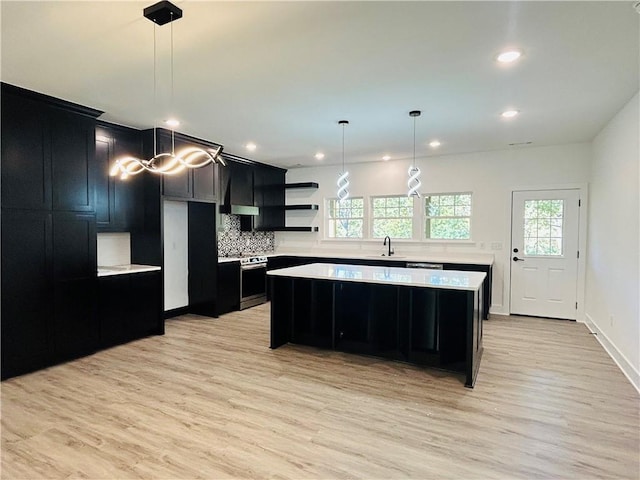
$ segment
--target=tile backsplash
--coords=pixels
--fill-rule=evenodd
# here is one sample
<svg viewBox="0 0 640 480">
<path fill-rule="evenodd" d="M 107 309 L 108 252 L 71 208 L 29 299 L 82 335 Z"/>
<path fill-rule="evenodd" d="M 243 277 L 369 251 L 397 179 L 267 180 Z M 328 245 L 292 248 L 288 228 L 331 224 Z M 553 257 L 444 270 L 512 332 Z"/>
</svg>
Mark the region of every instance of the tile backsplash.
<svg viewBox="0 0 640 480">
<path fill-rule="evenodd" d="M 274 252 L 275 237 L 274 232 L 245 232 L 240 230 L 240 217 L 236 215 L 221 215 L 222 227 L 218 233 L 218 257 L 236 257 L 245 254 L 255 253 L 256 254 Z"/>
</svg>

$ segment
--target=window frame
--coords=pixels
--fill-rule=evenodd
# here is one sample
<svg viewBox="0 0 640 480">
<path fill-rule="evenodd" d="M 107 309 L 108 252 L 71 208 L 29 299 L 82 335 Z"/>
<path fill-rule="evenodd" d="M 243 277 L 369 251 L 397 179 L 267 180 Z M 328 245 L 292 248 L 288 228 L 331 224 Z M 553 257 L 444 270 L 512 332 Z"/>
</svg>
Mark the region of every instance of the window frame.
<svg viewBox="0 0 640 480">
<path fill-rule="evenodd" d="M 456 192 L 422 193 L 421 197 L 421 217 L 422 221 L 421 230 L 421 239 L 426 242 L 441 243 L 466 243 L 473 242 L 473 216 L 474 210 L 473 191 L 458 191 Z M 470 199 L 470 212 L 468 216 L 430 216 L 426 207 L 426 197 L 458 196 L 459 195 L 469 195 Z M 431 219 L 469 219 L 469 237 L 457 239 L 451 238 L 432 238 L 427 235 L 426 228 Z"/>
<path fill-rule="evenodd" d="M 412 199 L 412 213 L 411 217 L 382 217 L 386 219 L 403 219 L 407 218 L 411 220 L 411 236 L 407 238 L 395 237 L 390 237 L 395 241 L 411 241 L 416 239 L 415 231 L 416 231 L 416 220 L 416 202 L 414 197 L 409 197 L 405 194 L 390 194 L 386 195 L 370 195 L 368 204 L 369 208 L 369 213 L 368 217 L 369 221 L 368 238 L 372 240 L 380 240 L 386 237 L 374 237 L 374 221 L 380 218 L 374 217 L 374 200 L 384 198 L 386 199 L 391 198 L 408 198 Z"/>
<path fill-rule="evenodd" d="M 361 219 L 363 224 L 362 227 L 362 236 L 358 237 L 344 237 L 330 236 L 330 230 L 331 232 L 330 224 L 333 220 L 335 223 L 335 218 L 330 217 L 331 207 L 331 201 L 339 201 L 338 197 L 327 197 L 324 201 L 325 212 L 324 219 L 325 231 L 324 238 L 333 241 L 360 241 L 367 240 L 366 234 L 367 230 L 367 204 L 365 196 L 350 196 L 347 200 L 362 200 L 363 206 L 362 205 L 363 217 L 353 217 L 353 219 Z"/>
</svg>

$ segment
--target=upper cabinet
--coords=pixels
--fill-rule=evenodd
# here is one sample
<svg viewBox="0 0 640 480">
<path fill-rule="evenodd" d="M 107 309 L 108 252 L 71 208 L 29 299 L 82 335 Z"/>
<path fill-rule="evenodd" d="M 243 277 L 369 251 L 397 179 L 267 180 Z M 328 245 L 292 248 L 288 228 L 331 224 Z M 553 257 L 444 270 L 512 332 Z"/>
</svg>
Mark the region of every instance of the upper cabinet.
<svg viewBox="0 0 640 480">
<path fill-rule="evenodd" d="M 91 212 L 95 210 L 95 119 L 101 112 L 2 83 L 1 103 L 2 143 L 2 206 L 6 208 Z"/>
<path fill-rule="evenodd" d="M 162 195 L 170 198 L 215 203 L 218 198 L 217 190 L 218 180 L 218 164 L 211 164 L 204 167 L 193 169 L 186 168 L 177 174 L 162 176 Z M 156 153 L 179 153 L 183 149 L 189 147 L 198 147 L 204 150 L 217 149 L 219 145 L 208 141 L 199 139 L 175 132 L 172 139 L 171 131 L 164 129 L 157 129 L 154 136 L 153 129 L 143 132 L 143 141 L 145 158 L 150 158 Z M 154 137 L 157 144 L 154 152 Z"/>
<path fill-rule="evenodd" d="M 260 213 L 254 223 L 254 230 L 277 230 L 283 228 L 285 224 L 285 211 L 283 206 L 285 202 L 285 182 L 286 170 L 274 167 L 259 165 L 255 171 L 255 203 L 260 209 Z"/>
<path fill-rule="evenodd" d="M 98 231 L 105 232 L 128 232 L 142 228 L 144 209 L 144 189 L 143 174 L 132 176 L 124 180 L 117 177 L 110 177 L 109 172 L 114 163 L 118 158 L 129 156 L 140 158 L 142 154 L 142 138 L 139 131 L 115 125 L 99 122 L 96 131 L 96 163 L 98 171 L 96 186 L 96 219 Z"/>
</svg>

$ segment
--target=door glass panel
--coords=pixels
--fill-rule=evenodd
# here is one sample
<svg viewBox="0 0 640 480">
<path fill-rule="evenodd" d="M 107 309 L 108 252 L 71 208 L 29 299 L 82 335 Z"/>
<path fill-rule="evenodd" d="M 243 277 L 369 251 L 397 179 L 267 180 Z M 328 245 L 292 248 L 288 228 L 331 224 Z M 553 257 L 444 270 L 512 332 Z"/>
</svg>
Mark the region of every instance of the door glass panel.
<svg viewBox="0 0 640 480">
<path fill-rule="evenodd" d="M 524 253 L 528 256 L 560 256 L 563 254 L 562 249 L 564 200 L 560 199 L 549 199 L 545 200 L 525 200 L 524 217 Z"/>
</svg>

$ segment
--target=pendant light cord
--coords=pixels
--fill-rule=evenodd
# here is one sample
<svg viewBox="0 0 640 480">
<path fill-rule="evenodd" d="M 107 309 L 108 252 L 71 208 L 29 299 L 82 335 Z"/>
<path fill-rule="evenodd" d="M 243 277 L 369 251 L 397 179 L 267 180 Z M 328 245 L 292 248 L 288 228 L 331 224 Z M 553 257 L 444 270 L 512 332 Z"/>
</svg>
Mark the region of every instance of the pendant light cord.
<svg viewBox="0 0 640 480">
<path fill-rule="evenodd" d="M 342 136 L 342 170 L 344 174 L 345 168 L 345 162 L 344 158 L 345 146 L 345 124 L 342 124 L 343 129 Z"/>
<path fill-rule="evenodd" d="M 413 166 L 415 170 L 416 156 L 416 116 L 413 117 L 414 122 L 413 129 Z"/>
<path fill-rule="evenodd" d="M 154 120 L 153 137 L 153 145 L 154 159 L 157 155 L 157 140 L 156 136 L 157 126 L 157 118 L 158 114 L 157 107 L 157 65 L 156 57 L 157 59 L 156 34 L 156 30 L 157 26 L 154 21 L 153 34 L 153 100 L 154 104 L 153 113 Z"/>
<path fill-rule="evenodd" d="M 174 54 L 173 31 L 173 12 L 171 12 L 170 31 L 171 52 L 170 61 L 171 79 L 170 102 L 170 110 L 173 111 L 174 101 Z M 175 146 L 174 127 L 171 127 L 172 153 L 172 155 L 175 155 Z"/>
</svg>

